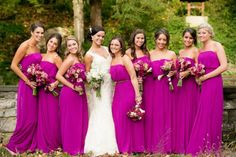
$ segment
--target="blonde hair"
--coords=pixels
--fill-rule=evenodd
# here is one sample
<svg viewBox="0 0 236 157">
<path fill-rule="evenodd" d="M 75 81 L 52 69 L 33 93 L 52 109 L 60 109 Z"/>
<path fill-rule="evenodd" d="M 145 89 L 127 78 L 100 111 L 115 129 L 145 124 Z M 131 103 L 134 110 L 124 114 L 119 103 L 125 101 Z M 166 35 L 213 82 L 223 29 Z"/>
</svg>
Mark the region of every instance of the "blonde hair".
<svg viewBox="0 0 236 157">
<path fill-rule="evenodd" d="M 210 33 L 212 38 L 216 35 L 215 34 L 213 30 L 213 27 L 208 23 L 203 23 L 198 26 L 198 31 L 201 29 L 205 29 Z"/>
<path fill-rule="evenodd" d="M 75 43 L 77 43 L 79 47 L 79 43 L 76 37 L 72 35 L 71 35 L 67 37 L 65 43 L 67 48 L 67 43 L 69 40 L 73 40 L 77 42 Z M 79 50 L 77 52 L 77 56 L 81 62 L 82 60 L 82 54 Z M 65 52 L 65 56 L 68 56 L 70 53 L 67 49 Z"/>
</svg>

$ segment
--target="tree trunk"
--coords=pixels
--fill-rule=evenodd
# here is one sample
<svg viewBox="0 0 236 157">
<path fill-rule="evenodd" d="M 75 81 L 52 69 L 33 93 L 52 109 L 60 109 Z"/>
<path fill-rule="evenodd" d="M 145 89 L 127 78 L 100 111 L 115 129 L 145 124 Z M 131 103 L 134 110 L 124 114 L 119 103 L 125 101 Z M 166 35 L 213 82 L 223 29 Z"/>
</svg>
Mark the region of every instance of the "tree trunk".
<svg viewBox="0 0 236 157">
<path fill-rule="evenodd" d="M 83 9 L 84 5 L 83 0 L 74 0 L 72 1 L 73 5 L 74 19 L 74 25 L 75 35 L 78 40 L 79 44 L 79 47 L 81 51 L 82 49 L 82 44 L 84 41 L 84 18 Z"/>
<path fill-rule="evenodd" d="M 90 8 L 91 6 L 90 18 L 91 26 L 102 26 L 102 18 L 101 14 L 102 2 L 101 0 L 90 0 Z"/>
</svg>

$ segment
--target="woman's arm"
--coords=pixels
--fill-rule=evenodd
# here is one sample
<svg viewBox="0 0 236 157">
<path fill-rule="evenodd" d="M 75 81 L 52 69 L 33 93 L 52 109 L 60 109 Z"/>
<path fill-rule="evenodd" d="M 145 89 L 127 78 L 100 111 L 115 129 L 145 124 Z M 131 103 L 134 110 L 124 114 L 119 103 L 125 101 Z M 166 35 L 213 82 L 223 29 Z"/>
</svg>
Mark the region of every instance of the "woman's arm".
<svg viewBox="0 0 236 157">
<path fill-rule="evenodd" d="M 216 53 L 219 61 L 220 62 L 220 66 L 213 71 L 200 77 L 200 81 L 204 81 L 208 79 L 216 76 L 222 73 L 227 70 L 227 60 L 224 48 L 223 47 L 220 43 L 216 42 L 215 45 L 216 49 Z"/>
<path fill-rule="evenodd" d="M 64 61 L 60 67 L 56 75 L 56 79 L 60 81 L 62 84 L 67 86 L 72 89 L 74 89 L 73 84 L 66 80 L 63 75 L 67 72 L 66 71 L 71 67 L 69 66 L 72 66 L 74 61 L 73 58 L 72 58 L 68 56 Z"/>
<path fill-rule="evenodd" d="M 123 63 L 125 67 L 129 74 L 131 81 L 132 84 L 135 92 L 135 99 L 137 104 L 140 104 L 142 99 L 142 98 L 139 91 L 138 83 L 134 67 L 133 68 L 133 63 L 132 63 L 130 58 L 126 55 L 125 54 L 122 58 Z"/>
<path fill-rule="evenodd" d="M 93 57 L 91 56 L 92 55 L 86 54 L 84 58 L 85 65 L 86 71 L 87 72 L 89 72 L 91 68 L 92 60 L 93 62 Z"/>
<path fill-rule="evenodd" d="M 58 69 L 60 68 L 62 64 L 62 60 L 61 57 L 57 56 L 54 58 L 54 62 Z M 49 87 L 48 87 L 51 92 L 53 90 L 58 86 L 59 82 L 57 79 L 56 81 L 51 83 Z"/>
<path fill-rule="evenodd" d="M 36 88 L 36 84 L 34 82 L 30 82 L 30 81 L 24 74 L 20 69 L 18 66 L 20 62 L 25 56 L 28 49 L 28 45 L 27 42 L 24 42 L 24 44 L 23 42 L 17 50 L 14 57 L 13 58 L 12 63 L 11 61 L 11 66 L 10 66 L 11 68 L 16 74 L 17 75 L 28 85 L 32 88 Z"/>
</svg>

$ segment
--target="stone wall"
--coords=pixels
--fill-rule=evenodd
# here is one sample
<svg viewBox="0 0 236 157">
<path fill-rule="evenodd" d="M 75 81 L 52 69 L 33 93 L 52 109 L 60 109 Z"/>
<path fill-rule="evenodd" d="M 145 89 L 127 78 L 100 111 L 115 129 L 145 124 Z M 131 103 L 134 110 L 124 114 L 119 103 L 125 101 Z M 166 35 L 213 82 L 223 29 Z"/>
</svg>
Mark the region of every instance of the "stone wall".
<svg viewBox="0 0 236 157">
<path fill-rule="evenodd" d="M 14 131 L 16 120 L 16 95 L 17 87 L 15 86 L 0 86 L 0 136 L 2 132 L 4 135 L 8 137 Z M 230 87 L 225 85 L 224 90 L 224 99 L 225 97 L 224 104 L 224 123 L 223 127 L 225 139 L 228 141 L 236 141 L 236 86 Z"/>
</svg>

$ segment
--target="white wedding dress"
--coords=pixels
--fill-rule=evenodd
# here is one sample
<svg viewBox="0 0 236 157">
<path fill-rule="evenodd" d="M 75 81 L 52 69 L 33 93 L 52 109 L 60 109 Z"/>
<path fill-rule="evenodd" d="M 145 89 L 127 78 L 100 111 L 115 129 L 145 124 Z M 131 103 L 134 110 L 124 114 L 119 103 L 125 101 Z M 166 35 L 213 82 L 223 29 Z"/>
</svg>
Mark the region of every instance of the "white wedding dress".
<svg viewBox="0 0 236 157">
<path fill-rule="evenodd" d="M 105 73 L 104 77 L 104 81 L 101 87 L 101 97 L 96 97 L 96 92 L 92 89 L 87 88 L 88 101 L 89 107 L 89 122 L 88 129 L 85 141 L 85 153 L 89 153 L 92 152 L 93 156 L 96 156 L 106 154 L 106 153 L 111 154 L 118 152 L 118 149 L 116 141 L 114 125 L 111 106 L 112 102 L 113 90 L 112 82 L 109 71 L 111 62 L 111 56 L 107 50 L 109 56 L 106 58 L 95 53 L 91 51 L 86 52 L 93 57 L 93 61 L 91 65 L 91 69 L 96 68 Z M 108 48 L 104 47 L 106 50 Z"/>
</svg>

